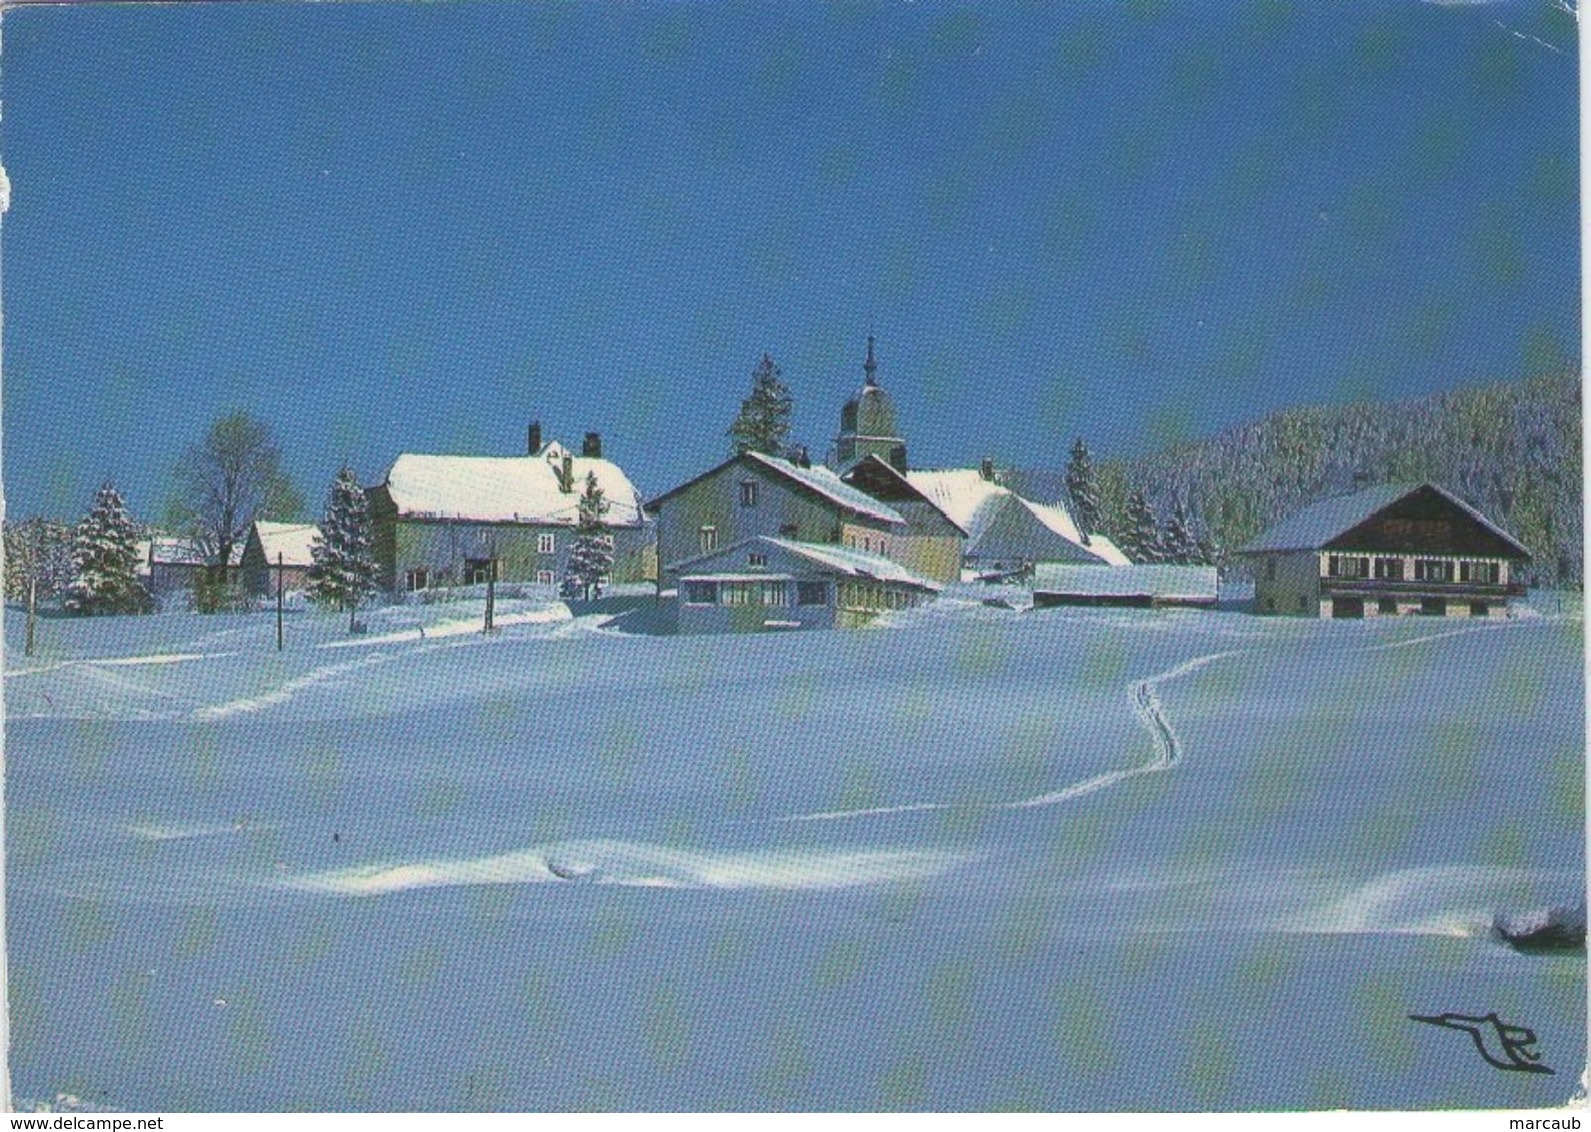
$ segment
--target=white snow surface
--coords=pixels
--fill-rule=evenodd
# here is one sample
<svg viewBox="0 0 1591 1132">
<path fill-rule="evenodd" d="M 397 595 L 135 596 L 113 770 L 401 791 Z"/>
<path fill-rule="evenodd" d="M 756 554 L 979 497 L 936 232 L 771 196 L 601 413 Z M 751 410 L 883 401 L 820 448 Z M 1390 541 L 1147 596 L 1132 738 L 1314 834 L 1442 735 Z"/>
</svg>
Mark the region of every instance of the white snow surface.
<svg viewBox="0 0 1591 1132">
<path fill-rule="evenodd" d="M 13 993 L 36 1023 L 12 1030 L 11 1067 L 16 1093 L 132 1109 L 761 1108 L 1116 1109 L 1557 1107 L 1569 1099 L 1586 1053 L 1584 956 L 1522 956 L 1490 938 L 1492 918 L 1580 900 L 1585 889 L 1583 633 L 1577 614 L 1471 626 L 1405 618 L 1346 624 L 1187 611 L 1001 609 L 956 586 L 944 598 L 857 632 L 666 638 L 627 637 L 553 602 L 503 601 L 495 635 L 479 633 L 480 601 L 362 611 L 370 634 L 351 638 L 338 614 L 294 614 L 280 654 L 269 615 L 175 615 L 42 621 L 39 656 L 21 658 L 22 616 L 8 610 L 6 695 L 8 958 Z M 1553 1075 L 1491 1072 L 1464 1039 L 1407 1020 L 1457 1009 L 1531 1027 Z"/>
</svg>

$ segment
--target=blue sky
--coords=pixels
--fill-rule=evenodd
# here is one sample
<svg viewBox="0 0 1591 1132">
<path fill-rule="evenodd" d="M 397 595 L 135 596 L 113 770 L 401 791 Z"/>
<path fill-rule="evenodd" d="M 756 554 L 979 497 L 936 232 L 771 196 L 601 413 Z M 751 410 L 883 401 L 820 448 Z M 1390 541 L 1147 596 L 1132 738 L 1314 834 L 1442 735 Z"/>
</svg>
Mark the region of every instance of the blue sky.
<svg viewBox="0 0 1591 1132">
<path fill-rule="evenodd" d="M 177 455 L 221 412 L 242 407 L 273 423 L 298 486 L 315 510 L 341 461 L 376 483 L 399 451 L 517 454 L 530 418 L 571 443 L 593 429 L 646 493 L 657 494 L 724 455 L 727 428 L 763 350 L 774 354 L 797 398 L 796 434 L 818 453 L 831 442 L 871 327 L 916 465 L 1059 464 L 1075 434 L 1105 455 L 1141 451 L 1297 403 L 1405 396 L 1526 374 L 1579 353 L 1577 100 L 1575 26 L 1550 0 L 1490 3 L 1041 3 L 924 3 L 477 3 L 44 7 L 4 13 L 2 157 L 14 190 L 3 228 L 3 468 L 9 513 L 79 514 L 102 479 L 121 485 L 135 514 L 159 514 Z"/>
</svg>

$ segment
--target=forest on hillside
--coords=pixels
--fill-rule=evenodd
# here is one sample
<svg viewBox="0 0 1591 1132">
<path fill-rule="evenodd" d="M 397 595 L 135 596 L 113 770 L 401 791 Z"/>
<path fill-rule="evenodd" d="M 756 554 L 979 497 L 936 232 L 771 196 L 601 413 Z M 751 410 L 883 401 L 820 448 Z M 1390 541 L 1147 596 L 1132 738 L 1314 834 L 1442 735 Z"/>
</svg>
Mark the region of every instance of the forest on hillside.
<svg viewBox="0 0 1591 1132">
<path fill-rule="evenodd" d="M 1219 549 L 1221 562 L 1272 524 L 1313 501 L 1362 485 L 1429 480 L 1454 491 L 1523 542 L 1534 556 L 1527 575 L 1532 584 L 1580 586 L 1583 582 L 1581 381 L 1576 372 L 1464 389 L 1412 400 L 1295 408 L 1136 459 L 1105 458 L 1096 467 L 1104 533 L 1115 536 L 1124 522 L 1131 493 L 1142 490 L 1160 517 L 1170 514 L 1174 499 L 1180 496 Z M 1032 487 L 1060 480 L 1058 473 L 1028 473 Z"/>
</svg>

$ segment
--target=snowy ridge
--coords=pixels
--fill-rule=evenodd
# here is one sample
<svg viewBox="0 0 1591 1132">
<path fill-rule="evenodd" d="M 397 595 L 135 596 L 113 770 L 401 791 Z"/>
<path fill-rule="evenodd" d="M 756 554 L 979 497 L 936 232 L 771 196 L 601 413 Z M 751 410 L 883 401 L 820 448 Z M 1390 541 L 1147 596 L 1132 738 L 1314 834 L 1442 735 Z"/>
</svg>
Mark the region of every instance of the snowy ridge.
<svg viewBox="0 0 1591 1132">
<path fill-rule="evenodd" d="M 274 824 L 251 821 L 244 819 L 226 822 L 159 824 L 154 822 L 134 824 L 123 827 L 126 833 L 138 840 L 157 843 L 265 831 L 277 828 Z"/>
<path fill-rule="evenodd" d="M 345 673 L 357 670 L 388 659 L 387 655 L 375 654 L 354 661 L 320 667 L 289 681 L 272 690 L 253 697 L 248 697 L 200 708 L 192 714 L 195 719 L 206 720 L 222 719 L 239 714 L 255 712 L 286 702 L 299 692 Z"/>
<path fill-rule="evenodd" d="M 481 633 L 483 623 L 481 617 L 470 617 L 434 623 L 428 627 L 420 625 L 375 636 L 354 638 L 324 643 L 317 647 L 325 649 L 341 649 L 460 636 Z M 544 607 L 520 612 L 494 615 L 493 623 L 495 628 L 527 624 L 539 624 L 569 621 L 572 615 L 564 603 L 555 603 Z"/>
<path fill-rule="evenodd" d="M 1353 934 L 1401 934 L 1482 937 L 1489 935 L 1497 909 L 1545 877 L 1527 870 L 1474 865 L 1438 865 L 1404 869 L 1383 873 L 1302 913 L 1287 917 L 1270 926 L 1279 931 L 1290 933 Z"/>
<path fill-rule="evenodd" d="M 655 844 L 612 840 L 555 843 L 502 854 L 455 860 L 426 860 L 334 870 L 280 881 L 284 887 L 327 895 L 374 896 L 420 888 L 562 882 L 577 882 L 635 887 L 742 890 L 831 890 L 919 879 L 939 874 L 968 860 L 965 855 L 925 850 L 829 850 L 732 853 L 678 849 Z"/>
</svg>

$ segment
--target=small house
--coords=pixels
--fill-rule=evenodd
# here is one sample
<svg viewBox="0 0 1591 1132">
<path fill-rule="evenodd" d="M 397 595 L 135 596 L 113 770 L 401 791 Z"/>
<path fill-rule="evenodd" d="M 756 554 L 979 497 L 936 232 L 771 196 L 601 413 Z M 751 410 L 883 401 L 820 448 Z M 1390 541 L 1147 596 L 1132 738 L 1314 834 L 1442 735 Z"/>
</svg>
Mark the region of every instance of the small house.
<svg viewBox="0 0 1591 1132">
<path fill-rule="evenodd" d="M 667 567 L 667 574 L 679 578 L 678 607 L 680 633 L 738 632 L 861 626 L 889 611 L 910 608 L 932 598 L 940 587 L 880 554 L 837 545 L 805 543 L 766 536 L 757 536 Z"/>
<path fill-rule="evenodd" d="M 318 526 L 312 523 L 287 523 L 259 520 L 252 524 L 244 544 L 240 563 L 246 591 L 254 595 L 266 595 L 275 592 L 279 583 L 282 589 L 292 591 L 302 590 L 307 582 L 309 569 L 313 562 L 312 549 L 320 534 Z"/>
<path fill-rule="evenodd" d="M 138 579 L 160 604 L 168 605 L 173 595 L 191 594 L 197 585 L 205 576 L 211 565 L 205 553 L 193 540 L 179 536 L 155 534 L 137 544 L 139 558 Z M 228 565 L 235 570 L 241 566 L 244 548 L 242 543 L 233 544 Z"/>
<path fill-rule="evenodd" d="M 1491 617 L 1506 611 L 1509 600 L 1525 593 L 1517 572 L 1531 557 L 1523 545 L 1470 505 L 1440 486 L 1423 483 L 1381 485 L 1318 501 L 1271 528 L 1238 552 L 1251 563 L 1255 577 L 1255 602 L 1258 613 L 1316 617 L 1351 618 L 1413 614 L 1436 616 Z"/>
</svg>

